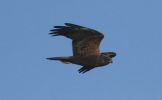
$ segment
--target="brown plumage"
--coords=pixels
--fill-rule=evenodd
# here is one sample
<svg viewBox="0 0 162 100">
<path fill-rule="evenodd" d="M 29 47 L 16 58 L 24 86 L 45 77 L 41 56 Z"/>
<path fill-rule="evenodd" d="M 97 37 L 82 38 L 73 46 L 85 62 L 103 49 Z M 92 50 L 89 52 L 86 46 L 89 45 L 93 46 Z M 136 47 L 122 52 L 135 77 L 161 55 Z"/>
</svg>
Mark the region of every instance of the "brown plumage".
<svg viewBox="0 0 162 100">
<path fill-rule="evenodd" d="M 114 52 L 108 52 L 100 53 L 99 46 L 101 41 L 104 37 L 105 36 L 101 33 L 95 30 L 81 26 L 69 23 L 65 23 L 65 26 L 54 26 L 54 29 L 50 30 L 51 32 L 50 34 L 54 36 L 64 36 L 68 38 L 72 39 L 73 55 L 74 56 L 64 57 L 54 57 L 48 58 L 46 59 L 53 60 L 57 60 L 61 61 L 65 63 L 70 63 L 77 64 L 83 66 L 83 67 L 78 70 L 80 74 L 81 73 L 84 73 L 96 67 L 100 67 L 106 65 L 110 63 L 112 63 L 112 58 L 116 56 L 116 53 Z"/>
</svg>

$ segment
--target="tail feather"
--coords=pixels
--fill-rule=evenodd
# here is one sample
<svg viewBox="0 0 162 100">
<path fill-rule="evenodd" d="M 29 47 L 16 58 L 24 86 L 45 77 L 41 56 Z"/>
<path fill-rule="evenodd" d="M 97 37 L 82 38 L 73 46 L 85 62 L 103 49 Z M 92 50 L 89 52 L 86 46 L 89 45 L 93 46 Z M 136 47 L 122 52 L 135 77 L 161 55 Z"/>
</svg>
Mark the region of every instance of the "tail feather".
<svg viewBox="0 0 162 100">
<path fill-rule="evenodd" d="M 66 64 L 72 63 L 70 62 L 68 57 L 51 57 L 46 59 L 51 60 L 58 60 Z"/>
<path fill-rule="evenodd" d="M 46 59 L 50 60 L 62 60 L 64 58 L 62 57 L 51 57 Z"/>
</svg>

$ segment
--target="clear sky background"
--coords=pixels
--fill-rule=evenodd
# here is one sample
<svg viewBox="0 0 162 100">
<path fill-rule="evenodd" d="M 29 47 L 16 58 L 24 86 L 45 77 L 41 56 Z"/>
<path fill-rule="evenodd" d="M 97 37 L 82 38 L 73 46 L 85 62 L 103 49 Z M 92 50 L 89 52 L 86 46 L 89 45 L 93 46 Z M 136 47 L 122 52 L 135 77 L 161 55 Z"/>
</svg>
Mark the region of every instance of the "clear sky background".
<svg viewBox="0 0 162 100">
<path fill-rule="evenodd" d="M 0 100 L 162 100 L 162 0 L 1 0 L 0 3 Z M 50 29 L 55 25 L 62 25 L 66 22 L 69 22 L 93 28 L 105 34 L 105 37 L 100 46 L 102 51 L 113 51 L 117 52 L 117 56 L 113 59 L 114 63 L 101 68 L 97 68 L 85 74 L 79 74 L 77 71 L 81 66 L 71 64 L 66 65 L 59 62 L 45 60 L 45 58 L 53 56 L 65 56 L 72 55 L 71 44 L 71 40 L 61 37 L 52 37 L 48 34 Z"/>
</svg>

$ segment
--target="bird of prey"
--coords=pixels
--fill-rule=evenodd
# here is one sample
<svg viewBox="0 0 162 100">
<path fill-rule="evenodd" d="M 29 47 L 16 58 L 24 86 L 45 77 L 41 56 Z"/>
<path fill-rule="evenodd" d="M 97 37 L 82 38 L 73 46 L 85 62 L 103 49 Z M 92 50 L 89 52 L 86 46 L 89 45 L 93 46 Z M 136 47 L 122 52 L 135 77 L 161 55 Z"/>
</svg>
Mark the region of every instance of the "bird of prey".
<svg viewBox="0 0 162 100">
<path fill-rule="evenodd" d="M 65 23 L 65 26 L 54 26 L 54 29 L 50 30 L 52 32 L 48 34 L 50 34 L 53 36 L 64 36 L 72 40 L 72 42 L 73 56 L 63 57 L 51 57 L 46 59 L 53 60 L 57 60 L 62 62 L 66 64 L 72 63 L 73 64 L 81 65 L 82 66 L 79 70 L 78 69 L 79 73 L 84 73 L 91 70 L 92 69 L 96 67 L 99 67 L 112 63 L 112 58 L 116 56 L 116 53 L 114 52 L 104 52 L 100 53 L 99 46 L 101 41 L 104 37 L 105 36 L 101 33 L 93 29 L 92 29 L 78 25 L 73 24 L 69 23 Z"/>
</svg>

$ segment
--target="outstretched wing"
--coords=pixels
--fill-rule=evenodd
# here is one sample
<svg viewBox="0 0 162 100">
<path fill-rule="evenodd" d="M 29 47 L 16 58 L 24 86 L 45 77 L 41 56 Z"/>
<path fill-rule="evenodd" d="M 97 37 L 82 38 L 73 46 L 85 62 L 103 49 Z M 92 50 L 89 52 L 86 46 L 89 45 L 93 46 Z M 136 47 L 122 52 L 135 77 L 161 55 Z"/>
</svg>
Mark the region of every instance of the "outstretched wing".
<svg viewBox="0 0 162 100">
<path fill-rule="evenodd" d="M 73 51 L 73 55 L 76 56 L 82 56 L 95 55 L 99 55 L 100 51 L 99 53 L 99 47 L 100 43 L 104 36 L 103 34 L 95 30 L 81 26 L 69 23 L 65 23 L 65 26 L 54 26 L 54 29 L 50 31 L 52 32 L 50 34 L 54 36 L 64 36 L 68 38 L 72 39 Z"/>
</svg>

